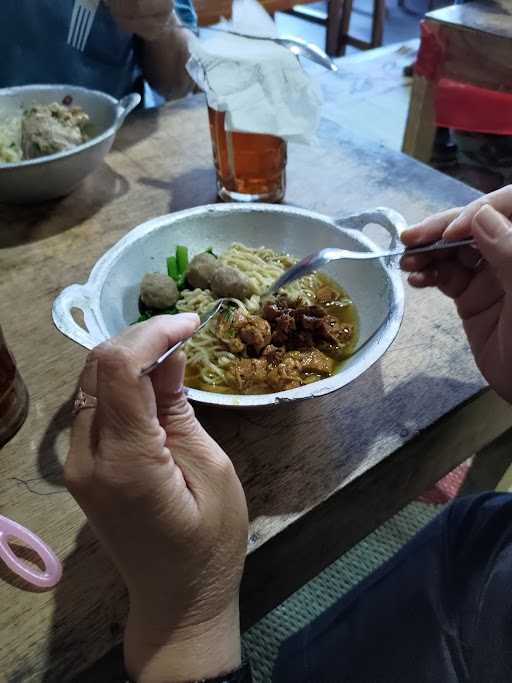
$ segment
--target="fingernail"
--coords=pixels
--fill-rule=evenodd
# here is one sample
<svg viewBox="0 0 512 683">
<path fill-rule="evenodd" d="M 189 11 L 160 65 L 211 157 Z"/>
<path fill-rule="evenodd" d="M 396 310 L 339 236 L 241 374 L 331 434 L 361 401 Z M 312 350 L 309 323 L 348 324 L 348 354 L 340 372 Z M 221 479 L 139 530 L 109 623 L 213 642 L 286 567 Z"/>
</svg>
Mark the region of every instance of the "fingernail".
<svg viewBox="0 0 512 683">
<path fill-rule="evenodd" d="M 197 327 L 200 323 L 200 318 L 198 314 L 194 312 L 182 312 L 184 313 L 180 313 L 176 316 L 179 318 L 183 321 L 183 320 L 192 324 Z"/>
<path fill-rule="evenodd" d="M 495 238 L 503 232 L 504 226 L 503 216 L 491 206 L 487 204 L 480 208 L 474 218 L 474 223 L 480 231 L 490 238 Z"/>
<path fill-rule="evenodd" d="M 178 315 L 183 318 L 196 320 L 198 318 L 198 314 L 194 312 L 181 312 L 183 313 L 179 313 Z"/>
</svg>

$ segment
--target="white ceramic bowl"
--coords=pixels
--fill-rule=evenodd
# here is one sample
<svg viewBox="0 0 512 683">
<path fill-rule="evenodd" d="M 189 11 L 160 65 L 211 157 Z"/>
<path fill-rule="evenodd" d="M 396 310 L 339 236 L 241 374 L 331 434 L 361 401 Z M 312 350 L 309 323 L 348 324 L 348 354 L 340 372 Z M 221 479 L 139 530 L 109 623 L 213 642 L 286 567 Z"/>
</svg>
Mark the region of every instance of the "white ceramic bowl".
<svg viewBox="0 0 512 683">
<path fill-rule="evenodd" d="M 93 137 L 85 143 L 72 149 L 35 159 L 6 164 L 0 163 L 0 202 L 20 204 L 35 203 L 64 196 L 70 193 L 82 180 L 99 166 L 112 146 L 115 136 L 128 114 L 140 101 L 140 95 L 135 93 L 128 95 L 119 101 L 105 93 L 75 86 L 59 85 L 32 85 L 0 89 L 0 119 L 18 115 L 25 109 L 37 104 L 61 103 L 67 97 L 71 97 L 73 104 L 81 107 L 90 116 Z"/>
<path fill-rule="evenodd" d="M 336 220 L 310 211 L 283 205 L 249 204 L 220 204 L 191 209 L 156 218 L 134 228 L 97 261 L 86 284 L 69 286 L 55 300 L 53 308 L 53 322 L 63 334 L 89 349 L 110 337 L 118 334 L 138 317 L 139 284 L 146 271 L 165 271 L 167 256 L 177 244 L 187 245 L 192 255 L 212 246 L 218 253 L 237 241 L 251 247 L 264 246 L 301 257 L 327 246 L 358 250 L 374 250 L 379 249 L 361 230 L 369 224 L 379 224 L 390 232 L 392 245 L 396 243 L 400 232 L 405 226 L 405 220 L 395 211 L 381 208 Z M 340 261 L 329 265 L 325 270 L 344 287 L 352 298 L 360 316 L 360 337 L 357 349 L 334 376 L 292 390 L 262 395 L 228 395 L 189 389 L 189 398 L 202 403 L 236 407 L 253 407 L 323 395 L 345 386 L 359 376 L 382 356 L 398 332 L 404 312 L 404 290 L 399 270 L 388 266 L 382 258 L 366 261 Z M 71 313 L 74 307 L 83 311 L 86 330 L 75 323 Z"/>
</svg>

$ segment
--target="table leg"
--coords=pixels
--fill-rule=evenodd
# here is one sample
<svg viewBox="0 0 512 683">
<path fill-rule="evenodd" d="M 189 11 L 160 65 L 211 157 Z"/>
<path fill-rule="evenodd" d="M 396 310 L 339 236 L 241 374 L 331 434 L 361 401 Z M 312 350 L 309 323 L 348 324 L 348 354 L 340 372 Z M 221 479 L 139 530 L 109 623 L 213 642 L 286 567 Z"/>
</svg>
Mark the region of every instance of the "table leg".
<svg viewBox="0 0 512 683">
<path fill-rule="evenodd" d="M 434 87 L 432 83 L 423 77 L 415 75 L 412 89 L 408 116 L 403 144 L 402 151 L 420 161 L 428 163 L 431 158 L 436 129 L 434 99 Z"/>
</svg>

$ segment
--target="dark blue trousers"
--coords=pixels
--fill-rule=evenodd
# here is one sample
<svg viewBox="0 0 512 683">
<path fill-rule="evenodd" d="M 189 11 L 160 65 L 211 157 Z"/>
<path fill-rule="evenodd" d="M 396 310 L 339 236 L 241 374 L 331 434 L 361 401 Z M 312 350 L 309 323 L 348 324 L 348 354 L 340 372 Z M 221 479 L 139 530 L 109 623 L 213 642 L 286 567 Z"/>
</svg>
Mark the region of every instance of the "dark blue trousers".
<svg viewBox="0 0 512 683">
<path fill-rule="evenodd" d="M 512 494 L 487 493 L 479 496 L 460 499 L 447 508 L 392 558 L 314 622 L 287 641 L 280 651 L 273 678 L 275 683 L 512 683 Z"/>
</svg>

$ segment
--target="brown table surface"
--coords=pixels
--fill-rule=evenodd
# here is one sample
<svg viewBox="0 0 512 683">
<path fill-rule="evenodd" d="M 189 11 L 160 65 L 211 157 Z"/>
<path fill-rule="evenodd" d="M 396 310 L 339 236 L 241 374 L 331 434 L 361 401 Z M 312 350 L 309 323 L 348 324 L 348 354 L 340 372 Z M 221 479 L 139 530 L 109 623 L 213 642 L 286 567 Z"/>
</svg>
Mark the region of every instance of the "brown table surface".
<svg viewBox="0 0 512 683">
<path fill-rule="evenodd" d="M 205 106 L 200 96 L 130 117 L 105 163 L 68 198 L 35 208 L 0 208 L 0 320 L 31 394 L 30 412 L 23 429 L 0 453 L 0 512 L 31 528 L 53 547 L 65 564 L 62 582 L 54 592 L 28 592 L 0 565 L 0 680 L 10 682 L 60 682 L 70 680 L 120 641 L 127 597 L 117 574 L 88 527 L 80 510 L 62 486 L 62 465 L 67 446 L 71 399 L 86 352 L 55 331 L 50 318 L 52 300 L 69 283 L 84 281 L 97 258 L 133 226 L 156 215 L 215 201 L 215 188 Z M 247 493 L 251 520 L 248 563 L 242 589 L 242 620 L 248 626 L 464 458 L 502 432 L 510 423 L 511 409 L 488 391 L 474 366 L 451 303 L 434 292 L 408 291 L 406 316 L 397 340 L 382 360 L 349 387 L 331 396 L 265 411 L 241 412 L 198 408 L 199 417 L 232 457 Z M 290 146 L 287 202 L 336 216 L 379 205 L 394 207 L 413 222 L 432 212 L 469 201 L 475 191 L 416 162 L 373 143 L 361 141 L 331 120 L 323 120 L 314 146 Z M 329 80 L 327 89 L 334 97 L 335 87 Z"/>
</svg>

